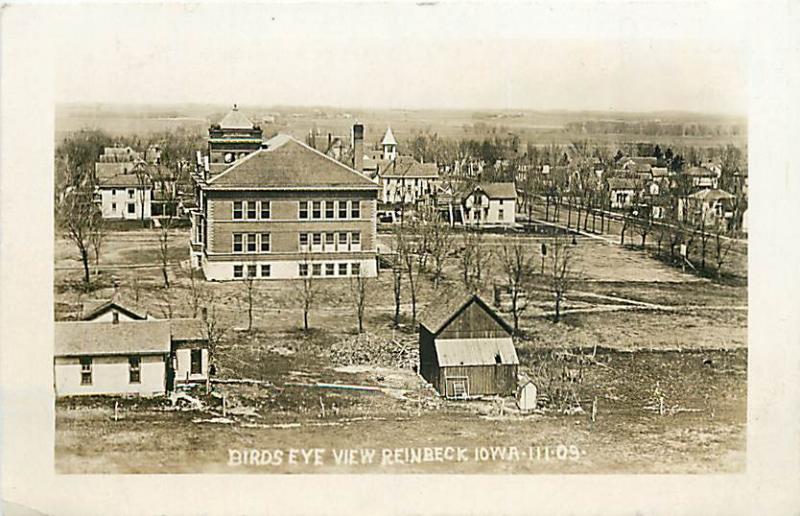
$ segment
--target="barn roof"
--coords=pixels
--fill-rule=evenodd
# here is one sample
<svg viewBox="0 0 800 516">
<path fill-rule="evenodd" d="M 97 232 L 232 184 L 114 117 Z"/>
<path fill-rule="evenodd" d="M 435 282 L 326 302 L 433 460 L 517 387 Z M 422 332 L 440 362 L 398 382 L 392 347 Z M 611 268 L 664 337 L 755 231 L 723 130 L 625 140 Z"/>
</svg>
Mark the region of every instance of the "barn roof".
<svg viewBox="0 0 800 516">
<path fill-rule="evenodd" d="M 364 175 L 288 135 L 280 134 L 265 142 L 266 147 L 252 153 L 238 161 L 223 172 L 208 181 L 208 185 L 212 188 L 331 188 L 364 188 L 377 189 L 378 185 Z"/>
<path fill-rule="evenodd" d="M 480 338 L 458 339 L 437 339 L 435 345 L 439 367 L 458 366 L 493 365 L 501 364 L 506 365 L 520 364 L 515 349 L 511 336 L 501 338 Z"/>
<path fill-rule="evenodd" d="M 434 335 L 438 334 L 470 304 L 475 301 L 500 324 L 509 334 L 513 333 L 513 329 L 490 307 L 476 294 L 467 292 L 455 293 L 451 290 L 444 293 L 430 303 L 426 309 L 418 318 L 419 323 Z"/>
<path fill-rule="evenodd" d="M 169 320 L 147 320 L 142 321 L 123 323 L 84 321 L 76 322 L 55 322 L 55 356 L 106 355 L 155 354 L 168 353 L 171 349 L 170 326 Z"/>
</svg>

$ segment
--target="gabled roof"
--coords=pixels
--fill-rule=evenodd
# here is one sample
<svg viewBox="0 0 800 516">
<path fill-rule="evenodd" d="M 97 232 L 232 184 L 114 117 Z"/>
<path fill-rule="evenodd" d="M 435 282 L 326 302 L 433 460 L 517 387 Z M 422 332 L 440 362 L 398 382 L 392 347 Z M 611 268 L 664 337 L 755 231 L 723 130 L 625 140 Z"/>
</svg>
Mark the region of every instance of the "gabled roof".
<svg viewBox="0 0 800 516">
<path fill-rule="evenodd" d="M 156 354 L 167 353 L 171 350 L 170 322 L 166 320 L 147 320 L 123 323 L 83 321 L 77 322 L 55 322 L 55 356 Z"/>
<path fill-rule="evenodd" d="M 394 160 L 388 163 L 385 169 L 381 167 L 380 172 L 381 177 L 412 178 L 439 178 L 437 165 L 433 163 L 424 164 L 417 161 L 411 156 L 399 156 Z"/>
<path fill-rule="evenodd" d="M 119 174 L 112 176 L 98 178 L 98 187 L 102 188 L 125 187 L 133 187 L 140 188 L 142 186 L 136 174 L 130 173 L 125 174 Z M 151 187 L 148 181 L 144 186 L 145 189 L 150 189 Z"/>
<path fill-rule="evenodd" d="M 265 147 L 252 153 L 233 164 L 223 172 L 208 181 L 207 184 L 210 189 L 256 189 L 349 188 L 377 188 L 377 184 L 361 173 L 342 163 L 285 134 L 280 134 L 265 142 Z"/>
<path fill-rule="evenodd" d="M 490 199 L 516 199 L 517 195 L 515 184 L 511 182 L 505 182 L 501 183 L 480 183 L 472 190 L 474 191 L 478 189 L 482 190 Z"/>
<path fill-rule="evenodd" d="M 624 167 L 626 163 L 632 163 L 636 165 L 648 164 L 652 166 L 656 165 L 658 161 L 656 157 L 646 156 L 626 156 L 621 158 L 618 162 L 619 165 Z"/>
<path fill-rule="evenodd" d="M 473 302 L 477 303 L 511 335 L 514 329 L 504 320 L 476 294 L 463 291 L 458 291 L 454 292 L 451 290 L 442 294 L 431 302 L 418 318 L 419 323 L 434 335 L 439 333 L 466 308 Z"/>
<path fill-rule="evenodd" d="M 716 189 L 710 189 L 708 190 L 701 190 L 697 192 L 693 193 L 688 196 L 690 199 L 694 199 L 701 200 L 707 202 L 715 202 L 719 200 L 726 200 L 733 199 L 736 197 L 729 193 L 722 190 Z"/>
<path fill-rule="evenodd" d="M 225 129 L 250 129 L 254 128 L 254 124 L 242 113 L 238 109 L 237 105 L 234 104 L 233 108 L 229 113 L 225 115 L 219 123 L 220 128 Z"/>
<path fill-rule="evenodd" d="M 435 345 L 438 363 L 440 367 L 459 366 L 491 365 L 501 364 L 506 365 L 519 364 L 519 360 L 511 337 L 498 338 L 450 339 L 437 339 Z"/>
<path fill-rule="evenodd" d="M 169 320 L 170 324 L 171 337 L 173 341 L 208 340 L 208 332 L 206 323 L 200 319 L 190 318 L 181 318 L 179 319 L 173 319 Z"/>
<path fill-rule="evenodd" d="M 89 321 L 98 317 L 112 310 L 116 310 L 124 314 L 133 319 L 142 320 L 146 319 L 146 313 L 140 313 L 134 310 L 133 308 L 124 306 L 113 300 L 106 300 L 86 305 L 84 307 L 84 312 L 81 319 L 85 321 Z"/>
<path fill-rule="evenodd" d="M 381 143 L 383 145 L 397 145 L 397 142 L 390 127 L 388 127 L 386 132 Z"/>
</svg>

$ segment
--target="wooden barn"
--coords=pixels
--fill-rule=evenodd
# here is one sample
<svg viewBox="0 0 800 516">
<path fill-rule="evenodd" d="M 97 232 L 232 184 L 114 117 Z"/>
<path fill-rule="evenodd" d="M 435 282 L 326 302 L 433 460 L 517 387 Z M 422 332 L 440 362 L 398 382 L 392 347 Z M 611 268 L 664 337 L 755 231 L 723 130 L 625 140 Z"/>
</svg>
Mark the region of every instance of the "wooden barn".
<svg viewBox="0 0 800 516">
<path fill-rule="evenodd" d="M 484 395 L 513 395 L 516 391 L 519 360 L 512 339 L 512 328 L 476 294 L 455 295 L 451 292 L 434 301 L 420 317 L 419 340 L 420 362 L 420 374 L 442 395 L 452 398 L 465 398 Z"/>
</svg>

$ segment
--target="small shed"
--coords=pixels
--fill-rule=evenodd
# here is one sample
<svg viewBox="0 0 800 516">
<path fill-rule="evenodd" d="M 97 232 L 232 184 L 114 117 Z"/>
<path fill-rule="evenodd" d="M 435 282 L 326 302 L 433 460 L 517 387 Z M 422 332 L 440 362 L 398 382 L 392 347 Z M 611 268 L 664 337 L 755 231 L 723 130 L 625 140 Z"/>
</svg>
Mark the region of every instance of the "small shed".
<svg viewBox="0 0 800 516">
<path fill-rule="evenodd" d="M 514 395 L 516 391 L 519 360 L 512 339 L 512 328 L 476 294 L 468 293 L 459 295 L 449 292 L 433 302 L 420 317 L 419 337 L 420 373 L 441 395 L 452 398 L 466 398 L 484 395 Z"/>
</svg>

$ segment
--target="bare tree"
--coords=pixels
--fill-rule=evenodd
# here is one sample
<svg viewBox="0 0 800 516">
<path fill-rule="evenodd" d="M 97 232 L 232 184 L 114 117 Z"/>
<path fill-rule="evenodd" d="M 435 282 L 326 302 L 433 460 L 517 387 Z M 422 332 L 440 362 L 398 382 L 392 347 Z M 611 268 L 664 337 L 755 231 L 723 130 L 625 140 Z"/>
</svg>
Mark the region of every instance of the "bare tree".
<svg viewBox="0 0 800 516">
<path fill-rule="evenodd" d="M 94 187 L 88 177 L 84 178 L 74 177 L 71 185 L 67 186 L 63 194 L 60 205 L 59 216 L 62 225 L 66 230 L 68 238 L 75 244 L 79 252 L 84 271 L 84 282 L 87 287 L 91 283 L 89 265 L 92 235 L 97 225 L 98 220 L 101 216 L 98 208 L 93 199 Z"/>
<path fill-rule="evenodd" d="M 398 327 L 400 319 L 400 313 L 402 282 L 404 267 L 402 259 L 401 248 L 403 242 L 402 227 L 398 226 L 395 229 L 395 253 L 392 259 L 393 296 L 395 305 L 394 318 L 394 325 Z"/>
<path fill-rule="evenodd" d="M 565 236 L 561 237 L 554 237 L 549 246 L 548 259 L 548 275 L 547 279 L 551 291 L 554 297 L 554 322 L 559 322 L 561 308 L 565 294 L 569 288 L 572 278 L 572 266 L 571 245 L 569 239 Z"/>
<path fill-rule="evenodd" d="M 440 282 L 443 274 L 443 270 L 448 252 L 450 252 L 453 239 L 453 232 L 451 226 L 441 219 L 432 207 L 428 214 L 427 228 L 429 253 L 433 261 L 433 272 L 434 288 L 438 288 Z"/>
<path fill-rule="evenodd" d="M 206 327 L 209 346 L 209 361 L 212 362 L 216 355 L 217 349 L 224 336 L 224 329 L 219 323 L 213 292 L 209 291 L 204 303 L 203 310 L 203 317 Z"/>
<path fill-rule="evenodd" d="M 727 238 L 720 232 L 715 232 L 713 240 L 714 261 L 716 266 L 715 273 L 717 278 L 720 278 L 723 265 L 728 261 L 729 253 L 734 244 L 734 240 L 731 238 Z"/>
<path fill-rule="evenodd" d="M 251 331 L 253 326 L 253 312 L 256 281 L 256 264 L 252 263 L 245 265 L 243 273 L 244 277 L 242 283 L 244 296 L 247 307 L 248 322 L 247 331 Z"/>
<path fill-rule="evenodd" d="M 310 257 L 307 253 L 304 256 L 301 266 L 305 270 L 305 275 L 301 276 L 300 281 L 300 287 L 301 301 L 303 313 L 303 325 L 304 331 L 309 331 L 309 313 L 314 303 L 316 292 L 316 279 L 313 273 L 313 264 Z"/>
<path fill-rule="evenodd" d="M 143 227 L 146 227 L 145 214 L 145 209 L 147 198 L 147 194 L 151 186 L 152 180 L 149 168 L 145 161 L 138 161 L 134 166 L 133 170 L 136 177 L 137 183 L 139 188 L 137 194 L 140 207 L 140 219 Z"/>
<path fill-rule="evenodd" d="M 363 326 L 365 306 L 367 297 L 368 278 L 366 277 L 359 270 L 358 274 L 350 277 L 350 286 L 354 308 L 356 313 L 358 325 L 358 334 L 363 333 Z"/>
<path fill-rule="evenodd" d="M 192 311 L 192 318 L 196 318 L 198 314 L 204 294 L 204 290 L 202 282 L 198 281 L 196 269 L 190 264 L 186 272 L 186 276 L 189 281 L 190 304 Z"/>
<path fill-rule="evenodd" d="M 514 331 L 517 332 L 519 328 L 519 320 L 521 315 L 528 306 L 527 298 L 525 292 L 535 268 L 535 256 L 531 249 L 527 248 L 521 240 L 516 239 L 511 242 L 503 244 L 500 249 L 500 263 L 511 294 L 511 310 L 514 323 Z"/>
<path fill-rule="evenodd" d="M 162 188 L 163 210 L 160 220 L 160 225 L 158 237 L 159 243 L 159 247 L 160 267 L 165 288 L 170 288 L 169 267 L 170 231 L 171 231 L 177 211 L 177 199 L 175 190 L 168 185 Z"/>
<path fill-rule="evenodd" d="M 418 288 L 418 278 L 417 274 L 421 264 L 419 262 L 421 258 L 417 251 L 421 244 L 417 236 L 417 232 L 413 230 L 417 227 L 416 223 L 412 224 L 407 224 L 405 229 L 398 234 L 401 236 L 398 248 L 399 257 L 405 268 L 405 274 L 408 280 L 409 289 L 412 305 L 412 324 L 416 324 L 416 307 Z"/>
<path fill-rule="evenodd" d="M 462 244 L 463 248 L 459 254 L 459 264 L 461 268 L 463 285 L 466 289 L 471 290 L 473 286 L 473 272 L 475 257 L 475 232 L 466 229 L 462 234 Z"/>
<path fill-rule="evenodd" d="M 89 239 L 93 252 L 95 260 L 95 270 L 96 274 L 99 273 L 99 264 L 101 248 L 106 235 L 105 221 L 100 210 L 96 210 L 91 220 L 91 230 L 89 235 Z"/>
</svg>

